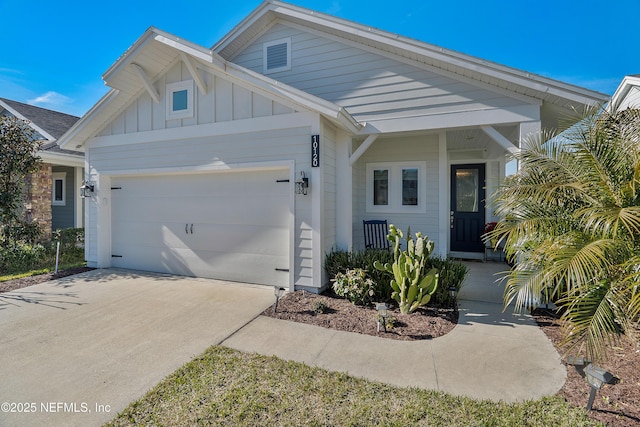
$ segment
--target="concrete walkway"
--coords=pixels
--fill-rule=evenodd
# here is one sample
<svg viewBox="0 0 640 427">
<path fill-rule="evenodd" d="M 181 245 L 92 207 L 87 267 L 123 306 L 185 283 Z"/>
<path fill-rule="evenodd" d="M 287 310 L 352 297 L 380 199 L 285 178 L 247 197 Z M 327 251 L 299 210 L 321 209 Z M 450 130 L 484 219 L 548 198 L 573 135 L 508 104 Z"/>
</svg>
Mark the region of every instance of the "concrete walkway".
<svg viewBox="0 0 640 427">
<path fill-rule="evenodd" d="M 529 315 L 513 315 L 511 309 L 502 313 L 502 287 L 495 283 L 497 272 L 504 270 L 505 264 L 489 263 L 468 263 L 471 273 L 461 294 L 459 323 L 451 333 L 437 339 L 420 341 L 400 341 L 333 330 L 260 316 L 221 344 L 242 351 L 275 356 L 398 386 L 411 386 L 481 399 L 512 402 L 538 398 L 556 393 L 562 386 L 566 378 L 566 371 L 556 350 Z"/>
</svg>

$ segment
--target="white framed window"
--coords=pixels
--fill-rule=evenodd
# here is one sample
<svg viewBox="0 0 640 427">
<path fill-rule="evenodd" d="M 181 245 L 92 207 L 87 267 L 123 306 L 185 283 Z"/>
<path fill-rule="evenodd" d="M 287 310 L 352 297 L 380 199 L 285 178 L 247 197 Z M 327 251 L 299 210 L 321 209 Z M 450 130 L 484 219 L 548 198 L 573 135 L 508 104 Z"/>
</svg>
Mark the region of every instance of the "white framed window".
<svg viewBox="0 0 640 427">
<path fill-rule="evenodd" d="M 194 84 L 193 80 L 180 81 L 182 82 L 171 83 L 166 85 L 166 119 L 168 120 L 190 118 L 194 116 Z"/>
<path fill-rule="evenodd" d="M 57 206 L 66 206 L 66 172 L 54 172 L 52 175 L 52 205 Z"/>
<path fill-rule="evenodd" d="M 366 167 L 367 184 L 366 189 L 366 212 L 404 213 L 419 212 L 426 212 L 426 185 L 425 178 L 426 162 L 381 162 L 379 163 L 368 163 Z"/>
<path fill-rule="evenodd" d="M 286 71 L 291 69 L 291 37 L 263 43 L 263 70 L 264 74 Z"/>
</svg>

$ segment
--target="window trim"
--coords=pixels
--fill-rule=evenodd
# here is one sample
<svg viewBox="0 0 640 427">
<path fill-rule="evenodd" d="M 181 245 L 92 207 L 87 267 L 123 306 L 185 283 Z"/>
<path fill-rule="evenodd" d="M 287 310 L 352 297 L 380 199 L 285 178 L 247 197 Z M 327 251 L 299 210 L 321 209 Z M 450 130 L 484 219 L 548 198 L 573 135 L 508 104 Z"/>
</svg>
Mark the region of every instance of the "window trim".
<svg viewBox="0 0 640 427">
<path fill-rule="evenodd" d="M 66 172 L 52 172 L 52 187 L 51 206 L 66 206 Z M 56 200 L 56 181 L 62 181 L 62 196 L 61 200 Z"/>
<path fill-rule="evenodd" d="M 377 213 L 426 213 L 426 161 L 406 161 L 404 162 L 378 162 L 366 164 L 366 212 Z M 418 201 L 417 205 L 402 205 L 402 198 L 403 186 L 402 173 L 403 169 L 417 169 L 418 195 Z M 374 193 L 374 171 L 385 169 L 389 171 L 388 194 L 389 205 L 374 205 L 373 195 Z"/>
<path fill-rule="evenodd" d="M 179 81 L 181 82 L 170 83 L 166 85 L 166 119 L 170 120 L 190 118 L 194 117 L 194 106 L 195 102 L 194 97 L 194 81 L 192 80 Z M 175 111 L 173 109 L 173 93 L 187 90 L 187 109 Z"/>
<path fill-rule="evenodd" d="M 291 65 L 291 37 L 275 40 L 263 43 L 263 74 L 268 74 L 291 70 L 292 66 Z M 287 61 L 286 65 L 279 67 L 268 69 L 267 64 L 268 64 L 267 49 L 272 46 L 281 44 L 286 44 L 287 52 Z"/>
</svg>

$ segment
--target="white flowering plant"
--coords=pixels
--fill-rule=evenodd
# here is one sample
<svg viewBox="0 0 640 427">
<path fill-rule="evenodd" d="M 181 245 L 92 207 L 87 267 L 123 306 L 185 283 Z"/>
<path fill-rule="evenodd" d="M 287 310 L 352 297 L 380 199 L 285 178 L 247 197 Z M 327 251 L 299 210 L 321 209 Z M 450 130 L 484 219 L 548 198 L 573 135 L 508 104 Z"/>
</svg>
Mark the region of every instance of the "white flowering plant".
<svg viewBox="0 0 640 427">
<path fill-rule="evenodd" d="M 341 272 L 337 273 L 332 281 L 333 283 L 332 288 L 336 294 L 347 299 L 354 304 L 359 305 L 365 305 L 372 301 L 375 294 L 375 284 L 372 279 L 368 278 L 365 270 L 357 268 L 347 270 L 343 273 Z"/>
</svg>

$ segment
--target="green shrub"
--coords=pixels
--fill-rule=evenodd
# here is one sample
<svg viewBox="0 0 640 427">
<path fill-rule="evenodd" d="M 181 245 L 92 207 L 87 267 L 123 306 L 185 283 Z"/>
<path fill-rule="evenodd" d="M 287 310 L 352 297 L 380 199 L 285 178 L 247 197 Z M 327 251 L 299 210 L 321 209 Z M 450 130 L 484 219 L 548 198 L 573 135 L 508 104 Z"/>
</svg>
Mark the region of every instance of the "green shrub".
<svg viewBox="0 0 640 427">
<path fill-rule="evenodd" d="M 432 303 L 444 305 L 451 305 L 453 302 L 448 294 L 448 288 L 454 286 L 458 291 L 461 289 L 463 282 L 467 275 L 469 270 L 465 265 L 459 262 L 448 259 L 444 259 L 439 257 L 431 257 L 427 259 L 426 264 L 427 268 L 436 268 L 439 273 L 439 283 L 435 293 L 432 296 Z"/>
<path fill-rule="evenodd" d="M 0 272 L 7 274 L 19 272 L 23 272 L 39 268 L 41 261 L 46 257 L 46 250 L 44 246 L 38 244 L 34 245 L 19 243 L 8 247 L 0 247 Z"/>
<path fill-rule="evenodd" d="M 387 250 L 379 249 L 369 249 L 361 251 L 351 251 L 335 250 L 327 254 L 325 260 L 325 268 L 330 279 L 334 279 L 337 273 L 345 273 L 349 270 L 357 269 L 361 269 L 365 271 L 367 276 L 374 282 L 374 299 L 378 301 L 387 301 L 390 297 L 392 290 L 389 285 L 391 278 L 390 274 L 376 270 L 373 266 L 374 261 L 378 261 L 382 263 L 393 262 L 393 254 Z"/>
<path fill-rule="evenodd" d="M 364 270 L 357 268 L 358 269 L 348 270 L 344 273 L 338 272 L 332 281 L 334 282 L 332 286 L 334 292 L 338 295 L 346 298 L 353 303 L 359 305 L 367 305 L 375 295 L 374 282 L 366 276 L 366 272 Z"/>
</svg>

